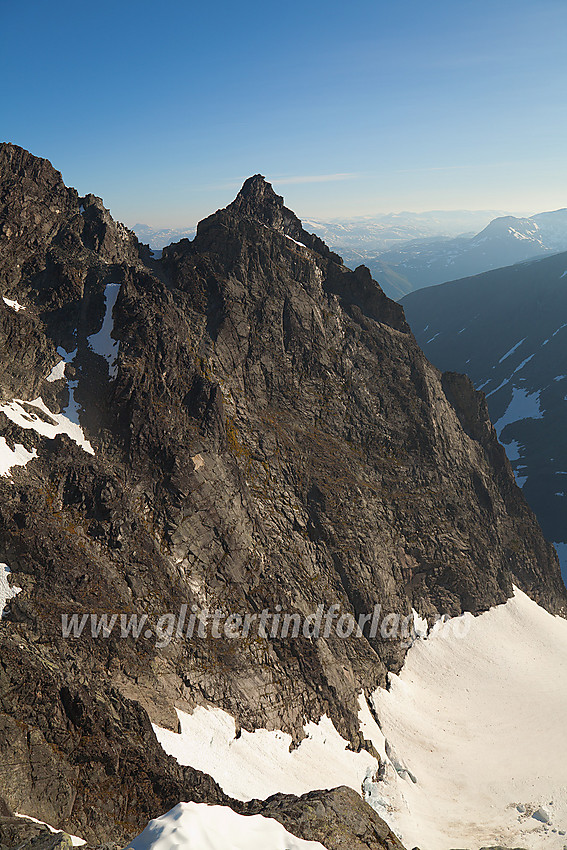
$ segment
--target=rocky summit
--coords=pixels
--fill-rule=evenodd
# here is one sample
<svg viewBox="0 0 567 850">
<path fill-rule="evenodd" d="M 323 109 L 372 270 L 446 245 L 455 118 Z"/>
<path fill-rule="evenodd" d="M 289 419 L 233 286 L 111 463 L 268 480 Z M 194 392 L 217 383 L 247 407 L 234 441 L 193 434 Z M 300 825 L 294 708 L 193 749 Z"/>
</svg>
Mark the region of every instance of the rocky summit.
<svg viewBox="0 0 567 850">
<path fill-rule="evenodd" d="M 305 738 L 305 725 L 326 715 L 354 752 L 374 751 L 360 731 L 358 697 L 387 684 L 387 673 L 400 671 L 408 644 L 376 634 L 281 637 L 266 630 L 250 639 L 192 635 L 159 646 L 154 633 L 63 636 L 62 621 L 73 614 L 146 614 L 149 622 L 181 608 L 256 615 L 267 609 L 309 616 L 322 605 L 359 618 L 376 607 L 403 617 L 479 614 L 511 597 L 515 585 L 552 613 L 563 612 L 567 601 L 555 552 L 545 539 L 515 480 L 481 395 L 463 375 L 439 372 L 421 353 L 399 305 L 388 299 L 363 265 L 352 271 L 319 238 L 309 233 L 260 174 L 247 179 L 234 202 L 200 222 L 195 238 L 168 246 L 159 260 L 105 209 L 99 198 L 67 188 L 51 164 L 11 144 L 0 145 L 0 561 L 4 570 L 5 609 L 0 626 L 0 843 L 7 848 L 34 838 L 33 831 L 16 840 L 14 814 L 23 812 L 94 844 L 125 845 L 153 819 L 183 801 L 225 804 L 242 814 L 266 814 L 299 838 L 323 842 L 327 850 L 402 847 L 395 836 L 358 794 L 345 788 L 245 802 L 231 798 L 210 776 L 165 754 L 151 725 L 177 729 L 176 707 L 190 714 L 198 706 L 213 706 L 235 717 L 238 734 L 260 728 L 290 733 L 293 749 Z"/>
</svg>

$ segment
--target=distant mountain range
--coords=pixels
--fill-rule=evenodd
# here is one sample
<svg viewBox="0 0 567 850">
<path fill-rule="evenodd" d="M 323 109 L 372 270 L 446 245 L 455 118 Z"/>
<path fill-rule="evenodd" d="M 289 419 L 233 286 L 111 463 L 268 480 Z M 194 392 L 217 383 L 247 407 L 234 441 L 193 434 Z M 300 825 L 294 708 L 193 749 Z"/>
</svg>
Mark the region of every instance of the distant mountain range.
<svg viewBox="0 0 567 850">
<path fill-rule="evenodd" d="M 136 223 L 132 228 L 141 242 L 149 245 L 154 250 L 160 250 L 167 246 L 184 238 L 193 239 L 196 231 L 196 226 L 173 228 L 154 228 L 146 224 L 140 223 Z"/>
<path fill-rule="evenodd" d="M 391 213 L 369 217 L 359 217 L 348 220 L 322 221 L 308 218 L 304 223 L 306 228 L 315 232 L 335 250 L 339 251 L 345 260 L 360 262 L 369 258 L 374 258 L 377 254 L 410 241 L 456 237 L 465 233 L 471 235 L 484 227 L 497 216 L 503 215 L 502 211 L 488 210 L 471 211 L 463 210 L 438 210 L 425 212 L 407 212 Z"/>
<path fill-rule="evenodd" d="M 502 216 L 495 219 L 473 237 L 461 236 L 450 239 L 416 240 L 380 253 L 375 257 L 365 261 L 379 281 L 384 275 L 384 289 L 391 297 L 395 297 L 396 281 L 392 291 L 392 282 L 387 275 L 395 273 L 400 281 L 406 281 L 404 294 L 415 289 L 437 284 L 532 259 L 543 255 L 567 250 L 567 208 L 555 211 L 542 213 L 529 218 L 520 218 L 513 216 Z"/>
<path fill-rule="evenodd" d="M 413 240 L 449 238 L 467 233 L 472 235 L 497 216 L 502 215 L 502 211 L 489 210 L 471 211 L 463 210 L 443 211 L 389 213 L 380 215 L 337 220 L 322 221 L 317 219 L 304 219 L 305 230 L 315 232 L 332 248 L 339 251 L 345 260 L 357 265 L 369 258 L 374 258 L 381 252 Z M 158 228 L 142 223 L 136 223 L 131 227 L 140 240 L 154 249 L 160 249 L 183 238 L 193 239 L 196 227 Z"/>
<path fill-rule="evenodd" d="M 556 543 L 567 579 L 567 372 L 567 252 L 410 293 L 401 301 L 418 342 L 432 362 L 441 369 L 468 373 L 477 388 L 484 391 L 498 436 L 505 446 L 517 480 L 548 538 Z M 559 211 L 543 220 L 557 222 L 566 211 Z"/>
</svg>

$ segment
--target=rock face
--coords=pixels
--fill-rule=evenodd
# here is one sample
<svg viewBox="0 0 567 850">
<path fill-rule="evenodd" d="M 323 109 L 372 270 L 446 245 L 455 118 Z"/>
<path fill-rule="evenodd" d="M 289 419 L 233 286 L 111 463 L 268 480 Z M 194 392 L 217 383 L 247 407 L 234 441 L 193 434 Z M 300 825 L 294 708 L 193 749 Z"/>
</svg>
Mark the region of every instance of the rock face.
<svg viewBox="0 0 567 850">
<path fill-rule="evenodd" d="M 378 815 L 371 810 L 351 788 L 342 787 L 329 791 L 316 791 L 301 797 L 277 795 L 259 804 L 256 800 L 247 806 L 246 814 L 259 814 L 276 819 L 287 829 L 305 840 L 318 841 L 329 850 L 398 850 L 403 850 L 403 846 Z"/>
<path fill-rule="evenodd" d="M 46 826 L 21 819 L 16 817 L 2 816 L 0 820 L 0 850 L 11 850 L 16 847 L 20 850 L 72 850 L 73 844 L 70 836 L 62 832 L 51 832 Z"/>
<path fill-rule="evenodd" d="M 265 609 L 310 615 L 322 604 L 359 617 L 381 603 L 383 611 L 409 616 L 413 605 L 424 617 L 484 610 L 511 595 L 513 582 L 555 613 L 567 604 L 558 563 L 517 487 L 482 398 L 462 376 L 442 374 L 427 362 L 410 332 L 401 307 L 388 299 L 363 266 L 350 272 L 319 238 L 308 233 L 260 175 L 248 179 L 234 202 L 200 223 L 195 238 L 165 248 L 160 262 L 105 210 L 100 199 L 67 189 L 51 165 L 10 144 L 0 148 L 0 290 L 11 305 L 0 299 L 0 433 L 8 453 L 20 447 L 37 456 L 0 478 L 0 557 L 20 591 L 10 602 L 0 628 L 0 795 L 9 811 L 23 811 L 95 843 L 125 842 L 182 799 L 244 806 L 228 799 L 210 777 L 179 765 L 160 749 L 149 723 L 175 724 L 174 704 L 189 711 L 197 703 L 220 705 L 246 728 L 284 729 L 300 740 L 304 723 L 327 714 L 355 749 L 363 746 L 357 716 L 357 693 L 385 684 L 387 671 L 400 669 L 407 645 L 381 636 L 271 638 L 270 632 L 239 640 L 195 635 L 158 646 L 155 637 L 92 636 L 88 626 L 80 638 L 62 636 L 62 617 L 73 613 L 146 614 L 150 623 L 184 604 L 212 611 L 258 615 Z M 326 834 L 324 822 L 301 819 L 302 803 L 289 802 L 282 823 L 307 823 L 305 837 Z M 43 436 L 37 432 L 53 421 L 60 412 L 82 429 Z M 341 819 L 342 792 L 322 798 L 327 824 Z M 361 837 L 380 829 L 373 811 L 360 803 Z M 349 846 L 396 847 L 390 844 L 354 837 Z M 64 379 L 50 373 L 62 356 L 66 362 Z M 40 395 L 48 411 L 32 405 Z"/>
</svg>

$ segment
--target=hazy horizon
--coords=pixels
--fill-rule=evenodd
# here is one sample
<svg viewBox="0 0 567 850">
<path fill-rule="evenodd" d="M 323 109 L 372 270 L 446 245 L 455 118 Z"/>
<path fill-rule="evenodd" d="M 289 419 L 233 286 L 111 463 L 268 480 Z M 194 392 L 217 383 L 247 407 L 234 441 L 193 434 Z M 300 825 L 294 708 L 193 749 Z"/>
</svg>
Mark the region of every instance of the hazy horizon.
<svg viewBox="0 0 567 850">
<path fill-rule="evenodd" d="M 520 217 L 527 217 L 542 212 L 549 212 L 553 210 L 539 210 L 530 212 L 514 210 L 482 209 L 471 210 L 465 209 L 456 209 L 390 210 L 378 211 L 372 214 L 344 216 L 330 216 L 326 217 L 311 215 L 292 208 L 303 223 L 316 222 L 335 224 L 360 221 L 361 224 L 367 221 L 379 220 L 383 217 L 390 216 L 422 216 L 440 214 L 469 214 L 479 216 L 486 215 L 487 223 L 494 217 L 509 215 Z M 147 226 L 156 230 L 176 230 L 185 229 L 189 230 L 195 227 L 201 219 L 193 221 L 161 222 L 143 221 L 135 218 L 124 222 L 131 230 L 138 226 Z M 290 207 L 284 195 L 286 206 Z M 216 211 L 212 210 L 203 217 Z M 230 198 L 227 202 L 228 203 L 234 198 Z M 276 192 L 278 187 L 274 186 Z"/>
</svg>

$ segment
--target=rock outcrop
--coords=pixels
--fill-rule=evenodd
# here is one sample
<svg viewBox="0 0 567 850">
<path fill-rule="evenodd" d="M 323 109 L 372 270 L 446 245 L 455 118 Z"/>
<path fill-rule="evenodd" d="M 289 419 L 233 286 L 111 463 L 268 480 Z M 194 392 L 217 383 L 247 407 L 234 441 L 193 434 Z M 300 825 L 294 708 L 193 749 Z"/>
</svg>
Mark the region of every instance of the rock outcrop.
<svg viewBox="0 0 567 850">
<path fill-rule="evenodd" d="M 223 613 L 296 612 L 306 617 L 323 605 L 357 617 L 381 608 L 408 618 L 413 607 L 426 617 L 483 611 L 510 596 L 514 582 L 554 613 L 567 604 L 556 558 L 519 491 L 479 395 L 458 376 L 443 376 L 424 357 L 407 326 L 402 309 L 386 297 L 363 266 L 351 272 L 317 237 L 310 235 L 259 174 L 247 180 L 234 203 L 201 222 L 195 239 L 169 246 L 159 261 L 105 210 L 100 199 L 67 189 L 51 165 L 10 144 L 0 149 L 0 291 L 23 310 L 0 300 L 0 434 L 11 452 L 19 445 L 36 456 L 0 479 L 0 557 L 20 591 L 10 602 L 0 628 L 0 795 L 9 811 L 25 811 L 93 843 L 126 841 L 180 800 L 222 802 L 238 808 L 207 775 L 180 766 L 160 749 L 149 724 L 175 725 L 173 706 L 216 705 L 231 713 L 244 728 L 284 729 L 300 740 L 305 722 L 327 714 L 355 749 L 366 745 L 359 732 L 357 694 L 386 684 L 387 672 L 399 670 L 408 644 L 377 636 L 273 638 L 267 633 L 240 640 L 194 636 L 157 646 L 155 630 L 141 638 L 62 636 L 62 615 L 144 613 L 150 623 L 184 605 Z M 332 850 L 348 845 L 331 834 L 344 816 L 346 791 L 321 795 L 312 818 L 299 802 L 256 804 L 290 827 L 295 823 Z M 351 847 L 397 847 L 363 802 L 345 821 Z M 68 428 L 51 437 L 39 435 L 37 419 L 50 423 L 49 411 L 75 421 L 94 453 Z M 62 356 L 66 362 L 64 377 L 49 375 Z M 48 413 L 32 403 L 41 396 Z"/>
<path fill-rule="evenodd" d="M 318 841 L 329 850 L 403 850 L 403 846 L 381 818 L 365 804 L 358 794 L 349 788 L 342 787 L 329 791 L 315 791 L 300 797 L 277 795 L 260 802 L 254 801 L 246 807 L 246 814 L 259 814 L 276 819 L 291 833 L 310 841 Z"/>
</svg>

